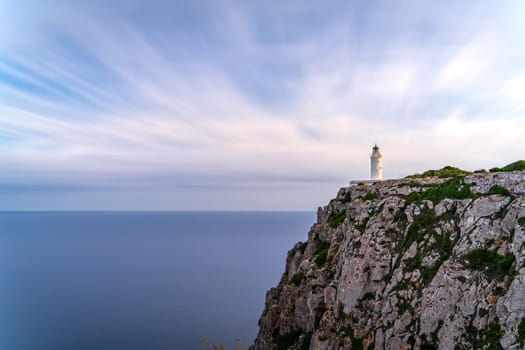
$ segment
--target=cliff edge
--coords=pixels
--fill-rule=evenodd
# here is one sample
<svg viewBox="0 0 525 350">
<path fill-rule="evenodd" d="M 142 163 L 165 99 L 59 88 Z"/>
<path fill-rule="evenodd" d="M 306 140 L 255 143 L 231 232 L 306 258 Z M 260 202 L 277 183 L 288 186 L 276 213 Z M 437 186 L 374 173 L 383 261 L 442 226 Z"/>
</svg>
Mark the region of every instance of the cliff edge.
<svg viewBox="0 0 525 350">
<path fill-rule="evenodd" d="M 318 210 L 317 221 L 309 231 L 307 243 L 297 243 L 288 253 L 285 271 L 278 285 L 267 292 L 265 308 L 259 322 L 260 329 L 254 345 L 255 350 L 288 349 L 523 349 L 525 337 L 525 171 L 481 173 L 451 178 L 422 178 L 393 180 L 342 188 L 328 205 Z"/>
</svg>

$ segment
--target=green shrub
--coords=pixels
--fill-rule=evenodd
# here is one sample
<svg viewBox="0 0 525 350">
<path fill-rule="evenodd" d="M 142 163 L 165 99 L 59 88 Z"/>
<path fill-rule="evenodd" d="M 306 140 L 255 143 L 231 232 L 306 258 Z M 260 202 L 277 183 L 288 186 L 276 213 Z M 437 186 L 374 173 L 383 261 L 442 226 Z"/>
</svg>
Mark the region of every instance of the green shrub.
<svg viewBox="0 0 525 350">
<path fill-rule="evenodd" d="M 413 202 L 419 203 L 425 200 L 429 200 L 436 204 L 446 198 L 456 199 L 460 199 L 471 198 L 473 195 L 470 189 L 470 185 L 464 184 L 461 178 L 454 178 L 440 184 L 433 186 L 422 192 L 411 192 L 405 199 L 407 205 Z"/>
<path fill-rule="evenodd" d="M 436 204 L 446 198 L 457 199 L 462 199 L 469 198 L 473 195 L 468 185 L 464 184 L 462 180 L 458 178 L 454 178 L 437 186 L 430 188 L 423 193 L 423 199 L 429 200 Z"/>
<path fill-rule="evenodd" d="M 504 172 L 517 171 L 521 171 L 525 170 L 525 160 L 518 160 L 518 161 L 508 164 L 505 166 L 501 168 L 497 167 L 492 168 L 488 171 L 493 172 Z"/>
<path fill-rule="evenodd" d="M 488 193 L 491 194 L 497 194 L 508 197 L 513 197 L 513 195 L 505 188 L 499 185 L 495 184 L 490 188 Z"/>
<path fill-rule="evenodd" d="M 429 208 L 425 207 L 421 211 L 420 215 L 414 217 L 414 221 L 412 222 L 408 228 L 404 246 L 408 248 L 414 241 L 420 242 L 427 233 L 431 233 L 431 231 L 435 225 L 437 220 L 436 219 L 435 212 Z"/>
<path fill-rule="evenodd" d="M 342 328 L 341 328 L 340 332 L 342 332 L 351 339 L 352 349 L 359 350 L 365 350 L 364 345 L 362 339 L 359 339 L 355 337 L 355 335 L 354 330 L 350 327 L 344 327 Z"/>
<path fill-rule="evenodd" d="M 301 254 L 304 254 L 304 252 L 307 246 L 307 242 L 298 242 L 297 251 L 301 252 Z"/>
<path fill-rule="evenodd" d="M 324 266 L 326 264 L 328 256 L 328 251 L 330 247 L 330 243 L 328 242 L 322 242 L 319 247 L 318 247 L 314 253 L 315 256 L 314 261 L 317 265 L 320 268 Z"/>
<path fill-rule="evenodd" d="M 525 317 L 523 318 L 522 318 L 518 326 L 517 331 L 518 334 L 517 339 L 522 348 L 525 342 Z"/>
<path fill-rule="evenodd" d="M 364 232 L 366 229 L 366 227 L 370 218 L 370 216 L 363 218 L 363 222 L 359 223 L 356 227 L 361 233 L 365 233 Z"/>
<path fill-rule="evenodd" d="M 451 240 L 451 232 L 445 232 L 439 235 L 434 229 L 427 232 L 432 235 L 434 241 L 430 248 L 425 245 L 423 251 L 419 252 L 413 259 L 412 266 L 412 270 L 419 269 L 421 273 L 421 281 L 423 286 L 427 286 L 433 279 L 441 266 L 452 254 L 453 248 L 455 244 L 455 240 Z M 423 257 L 431 253 L 429 251 L 438 251 L 439 257 L 432 266 L 422 266 L 421 262 Z"/>
<path fill-rule="evenodd" d="M 413 202 L 416 202 L 421 199 L 420 198 L 423 192 L 419 192 L 416 191 L 409 193 L 405 198 L 406 203 L 409 204 Z"/>
<path fill-rule="evenodd" d="M 500 255 L 494 250 L 489 250 L 485 248 L 477 248 L 467 253 L 465 257 L 467 261 L 467 266 L 473 269 L 482 270 L 490 276 L 500 277 L 512 273 L 511 269 L 515 259 L 514 255 L 511 253 L 504 255 Z"/>
<path fill-rule="evenodd" d="M 368 193 L 362 196 L 361 198 L 363 201 L 374 200 L 379 198 L 377 194 L 374 192 L 368 192 Z"/>
<path fill-rule="evenodd" d="M 465 176 L 470 174 L 471 172 L 455 167 L 450 166 L 446 166 L 441 169 L 435 170 L 428 170 L 420 174 L 415 174 L 407 176 L 407 178 L 420 178 L 431 177 L 448 178 L 452 177 Z"/>
<path fill-rule="evenodd" d="M 398 313 L 399 315 L 403 315 L 406 311 L 408 311 L 412 310 L 412 307 L 409 301 L 405 299 L 401 298 L 400 298 L 397 304 L 398 309 Z"/>
<path fill-rule="evenodd" d="M 482 339 L 481 348 L 492 349 L 502 349 L 502 348 L 499 342 L 500 339 L 504 334 L 500 327 L 498 321 L 489 323 L 488 328 L 484 333 Z"/>
<path fill-rule="evenodd" d="M 521 228 L 525 229 L 525 217 L 520 217 L 519 219 L 518 217 L 518 223 L 523 227 Z"/>
<path fill-rule="evenodd" d="M 327 250 L 320 253 L 315 257 L 314 261 L 318 267 L 322 268 L 327 262 L 328 252 Z"/>
<path fill-rule="evenodd" d="M 525 160 L 518 160 L 518 161 L 511 163 L 501 168 L 501 171 L 509 172 L 510 171 L 521 171 L 525 170 Z"/>
<path fill-rule="evenodd" d="M 356 306 L 357 309 L 361 309 L 361 311 L 364 307 L 364 302 L 368 300 L 374 300 L 375 298 L 375 294 L 371 292 L 366 292 L 358 301 L 358 302 Z"/>
<path fill-rule="evenodd" d="M 342 200 L 342 203 L 347 203 L 351 202 L 351 196 L 350 192 L 346 192 L 346 193 Z"/>
<path fill-rule="evenodd" d="M 402 207 L 396 213 L 394 216 L 394 222 L 403 224 L 406 223 L 408 219 L 406 214 Z"/>
<path fill-rule="evenodd" d="M 494 289 L 494 294 L 500 296 L 502 296 L 506 294 L 507 290 L 507 289 L 501 286 L 496 286 Z"/>
<path fill-rule="evenodd" d="M 503 349 L 500 344 L 499 341 L 503 334 L 499 324 L 497 317 L 496 320 L 489 323 L 486 329 L 480 330 L 475 327 L 472 323 L 467 325 L 465 328 L 465 335 L 468 342 L 472 347 L 474 349 L 480 349 L 501 350 Z"/>
<path fill-rule="evenodd" d="M 344 220 L 346 216 L 346 212 L 347 211 L 343 210 L 342 211 L 338 213 L 334 213 L 330 216 L 329 221 L 329 226 L 332 228 L 337 228 Z"/>
<path fill-rule="evenodd" d="M 363 300 L 371 300 L 375 299 L 375 294 L 371 292 L 367 292 L 360 298 Z"/>
<path fill-rule="evenodd" d="M 304 278 L 304 273 L 297 273 L 293 275 L 290 281 L 290 284 L 294 284 L 295 286 L 299 286 Z"/>
<path fill-rule="evenodd" d="M 400 188 L 409 187 L 420 187 L 425 185 L 419 183 L 415 181 L 407 181 L 409 182 L 400 183 L 400 184 L 396 186 Z"/>
<path fill-rule="evenodd" d="M 422 283 L 425 287 L 426 286 L 430 283 L 435 276 L 441 264 L 437 264 L 431 267 L 423 267 L 420 269 L 422 278 Z"/>
<path fill-rule="evenodd" d="M 300 337 L 305 333 L 301 330 L 291 330 L 290 332 L 280 335 L 278 329 L 275 329 L 272 334 L 273 341 L 276 350 L 288 350 L 293 348 L 304 349 L 308 349 L 310 345 L 310 339 L 309 334 L 305 334 L 301 343 L 302 344 L 298 344 Z"/>
<path fill-rule="evenodd" d="M 452 253 L 455 241 L 451 240 L 451 232 L 445 232 L 440 235 L 436 234 L 434 235 L 435 241 L 436 239 L 435 246 L 437 251 L 440 252 L 440 255 L 443 259 L 443 261 L 448 259 L 452 254 Z"/>
<path fill-rule="evenodd" d="M 423 350 L 438 350 L 438 346 L 437 344 L 429 343 L 422 343 L 420 349 Z"/>
</svg>

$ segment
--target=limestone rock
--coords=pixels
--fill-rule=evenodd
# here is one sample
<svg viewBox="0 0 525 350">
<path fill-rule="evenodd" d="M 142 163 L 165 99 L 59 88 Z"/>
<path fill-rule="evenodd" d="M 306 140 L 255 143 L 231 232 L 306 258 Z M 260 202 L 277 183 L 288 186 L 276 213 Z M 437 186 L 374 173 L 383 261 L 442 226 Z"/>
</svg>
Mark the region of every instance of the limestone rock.
<svg viewBox="0 0 525 350">
<path fill-rule="evenodd" d="M 310 230 L 307 242 L 296 244 L 288 254 L 285 272 L 278 286 L 267 293 L 265 308 L 259 322 L 260 329 L 253 348 L 257 350 L 285 349 L 336 350 L 355 349 L 519 349 L 517 327 L 525 318 L 525 230 L 525 171 L 504 173 L 482 173 L 470 175 L 462 179 L 439 179 L 435 178 L 391 180 L 341 188 L 335 198 L 317 211 L 317 221 Z M 303 276 L 298 284 L 296 275 Z"/>
</svg>

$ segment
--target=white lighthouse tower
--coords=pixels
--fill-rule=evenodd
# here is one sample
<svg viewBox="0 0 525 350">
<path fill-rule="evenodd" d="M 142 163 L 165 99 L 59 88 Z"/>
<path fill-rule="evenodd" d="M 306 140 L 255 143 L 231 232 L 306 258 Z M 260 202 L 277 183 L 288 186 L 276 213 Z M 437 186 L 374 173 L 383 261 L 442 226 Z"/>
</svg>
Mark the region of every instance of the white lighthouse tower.
<svg viewBox="0 0 525 350">
<path fill-rule="evenodd" d="M 382 156 L 378 146 L 377 147 L 377 143 L 373 148 L 372 153 L 370 157 L 371 161 L 371 180 L 382 180 Z"/>
</svg>

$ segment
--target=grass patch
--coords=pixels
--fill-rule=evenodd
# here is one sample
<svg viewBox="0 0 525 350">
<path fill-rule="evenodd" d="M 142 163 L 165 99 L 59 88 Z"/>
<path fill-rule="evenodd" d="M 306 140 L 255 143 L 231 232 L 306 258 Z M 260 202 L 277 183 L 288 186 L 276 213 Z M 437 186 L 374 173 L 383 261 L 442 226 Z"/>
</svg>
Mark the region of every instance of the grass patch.
<svg viewBox="0 0 525 350">
<path fill-rule="evenodd" d="M 407 176 L 406 178 L 422 178 L 431 177 L 448 178 L 452 177 L 465 176 L 471 174 L 471 172 L 455 167 L 450 166 L 446 166 L 441 169 L 435 170 L 428 170 L 420 174 L 415 174 Z"/>
<path fill-rule="evenodd" d="M 346 215 L 346 211 L 344 210 L 342 210 L 342 211 L 338 213 L 334 213 L 330 216 L 329 221 L 329 226 L 332 228 L 337 228 L 345 219 Z"/>
</svg>

